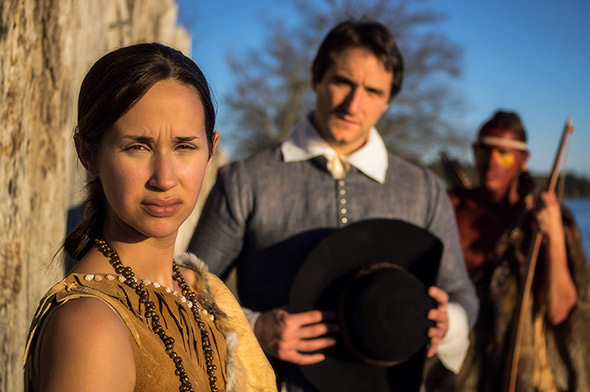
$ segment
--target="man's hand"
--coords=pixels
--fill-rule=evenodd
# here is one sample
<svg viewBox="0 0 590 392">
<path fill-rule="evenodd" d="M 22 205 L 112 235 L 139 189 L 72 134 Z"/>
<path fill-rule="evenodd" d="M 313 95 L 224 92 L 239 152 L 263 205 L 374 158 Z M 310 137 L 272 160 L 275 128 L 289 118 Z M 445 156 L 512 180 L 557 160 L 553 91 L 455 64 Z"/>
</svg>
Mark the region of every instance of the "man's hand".
<svg viewBox="0 0 590 392">
<path fill-rule="evenodd" d="M 428 336 L 430 339 L 430 345 L 427 352 L 427 357 L 429 358 L 435 355 L 438 349 L 438 345 L 447 332 L 449 323 L 448 318 L 447 306 L 448 302 L 448 294 L 444 291 L 434 286 L 431 286 L 428 291 L 429 295 L 438 302 L 437 308 L 431 309 L 427 314 L 428 319 L 434 321 L 436 325 L 428 329 Z"/>
<path fill-rule="evenodd" d="M 281 307 L 261 314 L 255 323 L 254 332 L 261 346 L 266 353 L 282 360 L 302 365 L 318 363 L 324 360 L 324 355 L 319 353 L 309 354 L 304 354 L 300 352 L 310 352 L 333 346 L 336 342 L 335 338 L 321 337 L 329 332 L 337 331 L 337 324 L 321 322 L 333 319 L 333 315 L 316 310 L 295 314 L 290 314 Z"/>
<path fill-rule="evenodd" d="M 560 206 L 554 192 L 542 192 L 536 206 L 536 218 L 539 230 L 545 235 L 550 237 L 555 236 L 563 237 L 563 229 Z"/>
</svg>

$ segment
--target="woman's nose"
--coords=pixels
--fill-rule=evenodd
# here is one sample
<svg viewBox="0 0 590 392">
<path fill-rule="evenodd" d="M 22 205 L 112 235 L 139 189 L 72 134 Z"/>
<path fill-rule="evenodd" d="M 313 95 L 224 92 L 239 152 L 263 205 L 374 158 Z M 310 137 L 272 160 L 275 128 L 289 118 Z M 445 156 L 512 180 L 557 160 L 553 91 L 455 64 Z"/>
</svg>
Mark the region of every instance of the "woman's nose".
<svg viewBox="0 0 590 392">
<path fill-rule="evenodd" d="M 171 189 L 178 184 L 178 182 L 174 165 L 171 159 L 165 154 L 161 154 L 155 153 L 153 159 L 153 163 L 152 173 L 149 181 L 149 185 L 154 188 L 164 191 Z"/>
</svg>

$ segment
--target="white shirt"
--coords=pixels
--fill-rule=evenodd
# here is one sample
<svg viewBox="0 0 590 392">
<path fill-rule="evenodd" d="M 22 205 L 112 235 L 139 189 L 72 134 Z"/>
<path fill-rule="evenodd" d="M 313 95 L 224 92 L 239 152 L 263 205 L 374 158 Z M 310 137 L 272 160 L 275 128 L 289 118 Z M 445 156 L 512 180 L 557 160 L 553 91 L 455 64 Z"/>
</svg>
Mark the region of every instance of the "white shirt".
<svg viewBox="0 0 590 392">
<path fill-rule="evenodd" d="M 310 120 L 312 113 L 300 120 L 286 139 L 281 145 L 281 151 L 285 162 L 294 162 L 308 160 L 322 155 L 328 157 L 338 155 L 318 133 Z M 339 157 L 343 162 L 347 163 L 361 171 L 367 176 L 380 183 L 384 183 L 386 174 L 388 167 L 388 152 L 383 140 L 376 129 L 372 128 L 369 133 L 369 136 L 365 144 L 359 149 L 348 155 Z"/>
</svg>

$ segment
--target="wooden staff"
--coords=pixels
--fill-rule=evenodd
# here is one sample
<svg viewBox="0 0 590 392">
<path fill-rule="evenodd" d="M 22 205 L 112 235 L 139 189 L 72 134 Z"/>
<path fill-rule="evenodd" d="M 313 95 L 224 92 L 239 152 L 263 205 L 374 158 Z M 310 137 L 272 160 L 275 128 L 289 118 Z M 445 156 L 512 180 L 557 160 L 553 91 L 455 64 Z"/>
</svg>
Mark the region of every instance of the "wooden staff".
<svg viewBox="0 0 590 392">
<path fill-rule="evenodd" d="M 532 241 L 529 248 L 528 264 L 526 274 L 526 279 L 521 289 L 519 297 L 520 299 L 517 314 L 517 323 L 513 330 L 511 345 L 512 350 L 508 351 L 509 355 L 505 373 L 504 390 L 508 392 L 514 392 L 515 388 L 522 337 L 526 310 L 529 300 L 534 275 L 540 248 L 543 234 L 537 229 L 535 229 L 532 236 Z M 569 136 L 574 129 L 572 123 L 571 118 L 568 118 L 565 125 L 558 150 L 548 182 L 546 190 L 549 191 L 554 190 L 558 178 L 559 168 L 563 153 L 566 147 Z"/>
</svg>

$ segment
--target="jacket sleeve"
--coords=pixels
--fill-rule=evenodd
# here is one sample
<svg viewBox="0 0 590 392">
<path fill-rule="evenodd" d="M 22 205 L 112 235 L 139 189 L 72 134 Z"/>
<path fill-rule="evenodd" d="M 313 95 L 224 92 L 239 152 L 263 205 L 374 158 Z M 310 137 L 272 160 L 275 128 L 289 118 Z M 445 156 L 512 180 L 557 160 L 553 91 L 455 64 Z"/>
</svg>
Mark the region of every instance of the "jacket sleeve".
<svg viewBox="0 0 590 392">
<path fill-rule="evenodd" d="M 467 273 L 459 240 L 454 210 L 443 184 L 437 177 L 432 176 L 430 184 L 431 201 L 428 211 L 426 226 L 431 232 L 441 239 L 444 245 L 443 253 L 436 285 L 449 295 L 448 313 L 449 321 L 449 329 L 439 345 L 437 355 L 445 367 L 455 373 L 459 372 L 469 347 L 469 331 L 475 325 L 479 308 L 479 301 L 473 284 Z"/>
<path fill-rule="evenodd" d="M 244 185 L 240 180 L 238 163 L 234 163 L 221 168 L 218 174 L 217 180 L 209 195 L 194 233 L 188 247 L 188 251 L 195 254 L 207 264 L 210 271 L 225 280 L 237 260 L 242 249 L 245 235 L 247 218 L 247 205 L 249 198 Z"/>
<path fill-rule="evenodd" d="M 425 226 L 443 242 L 444 247 L 436 285 L 448 293 L 450 302 L 455 302 L 462 306 L 465 310 L 470 328 L 474 326 L 477 318 L 479 307 L 479 301 L 473 284 L 466 270 L 458 235 L 454 210 L 441 180 L 432 175 L 430 186 L 431 199 L 427 221 Z"/>
</svg>

